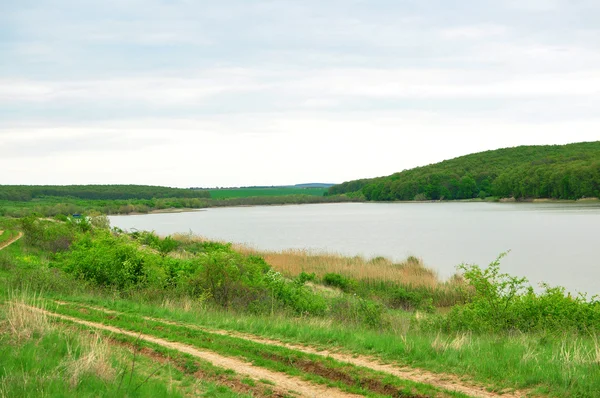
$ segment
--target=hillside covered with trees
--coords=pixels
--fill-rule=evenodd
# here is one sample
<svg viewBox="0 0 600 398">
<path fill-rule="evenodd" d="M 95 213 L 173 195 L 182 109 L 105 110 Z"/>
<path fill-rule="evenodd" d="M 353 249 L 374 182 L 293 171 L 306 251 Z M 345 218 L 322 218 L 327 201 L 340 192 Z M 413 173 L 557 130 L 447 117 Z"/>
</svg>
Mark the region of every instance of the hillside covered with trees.
<svg viewBox="0 0 600 398">
<path fill-rule="evenodd" d="M 29 185 L 0 185 L 0 200 L 19 201 L 28 201 L 35 199 L 46 197 L 66 197 L 90 200 L 117 200 L 140 199 L 181 198 L 210 198 L 209 192 L 205 190 L 198 190 L 175 188 L 156 186 L 134 185 L 79 185 L 57 186 Z"/>
<path fill-rule="evenodd" d="M 363 196 L 367 200 L 381 201 L 402 200 L 449 200 L 493 197 L 508 198 L 513 197 L 519 199 L 527 198 L 578 199 L 588 197 L 600 197 L 600 141 L 561 145 L 535 146 L 524 146 L 487 151 L 468 155 L 430 165 L 402 171 L 385 177 L 349 181 L 329 188 L 328 195 L 349 194 L 353 196 Z"/>
</svg>

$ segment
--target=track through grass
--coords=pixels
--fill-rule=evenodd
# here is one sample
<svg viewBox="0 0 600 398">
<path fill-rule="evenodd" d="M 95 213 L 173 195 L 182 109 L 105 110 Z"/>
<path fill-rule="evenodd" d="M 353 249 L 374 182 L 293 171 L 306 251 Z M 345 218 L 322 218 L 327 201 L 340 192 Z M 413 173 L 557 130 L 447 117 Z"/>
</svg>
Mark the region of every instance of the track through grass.
<svg viewBox="0 0 600 398">
<path fill-rule="evenodd" d="M 392 375 L 405 380 L 432 385 L 446 390 L 459 392 L 474 397 L 491 398 L 500 396 L 509 398 L 514 397 L 524 397 L 527 393 L 518 391 L 499 394 L 488 391 L 482 386 L 460 379 L 453 375 L 447 374 L 438 374 L 420 369 L 416 369 L 405 366 L 401 367 L 383 363 L 375 357 L 360 355 L 354 355 L 337 351 L 322 349 L 304 345 L 292 344 L 251 334 L 232 331 L 206 328 L 197 325 L 144 316 L 140 316 L 142 319 L 165 324 L 199 330 L 207 333 L 233 337 L 261 344 L 282 347 L 307 354 L 333 359 L 337 361 Z M 60 301 L 53 301 L 57 304 L 71 306 L 75 308 L 82 307 L 104 312 L 108 314 L 125 315 L 124 313 L 100 307 Z"/>
</svg>

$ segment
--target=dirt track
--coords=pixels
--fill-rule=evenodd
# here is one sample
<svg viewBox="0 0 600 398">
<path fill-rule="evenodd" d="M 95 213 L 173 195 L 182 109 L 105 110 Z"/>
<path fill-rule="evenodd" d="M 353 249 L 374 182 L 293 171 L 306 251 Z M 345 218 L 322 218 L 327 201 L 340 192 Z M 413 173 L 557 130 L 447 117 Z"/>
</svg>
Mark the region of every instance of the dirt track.
<svg viewBox="0 0 600 398">
<path fill-rule="evenodd" d="M 9 246 L 17 241 L 22 238 L 23 234 L 22 232 L 19 232 L 18 235 L 11 239 L 5 242 L 1 243 L 0 244 L 0 250 L 1 250 Z M 0 231 L 1 232 L 0 235 L 4 233 L 4 231 Z"/>
<path fill-rule="evenodd" d="M 287 343 L 254 335 L 231 331 L 210 329 L 198 326 L 149 317 L 141 317 L 144 319 L 171 325 L 183 326 L 200 330 L 204 332 L 234 337 L 262 344 L 284 347 L 300 352 L 332 358 L 339 361 L 393 375 L 402 379 L 430 385 L 450 391 L 454 391 L 478 398 L 496 398 L 500 397 L 511 398 L 518 398 L 525 397 L 527 393 L 518 391 L 501 394 L 487 391 L 484 387 L 463 381 L 455 375 L 434 373 L 425 370 L 406 367 L 401 367 L 382 363 L 374 357 L 367 356 L 353 355 L 326 350 L 321 350 L 311 347 Z M 121 314 L 118 312 L 99 307 L 86 305 L 85 307 L 112 314 Z M 59 301 L 54 301 L 58 304 L 65 305 L 70 303 Z"/>
<path fill-rule="evenodd" d="M 35 307 L 29 307 L 35 310 L 41 312 L 47 315 L 90 327 L 136 338 L 191 355 L 207 361 L 216 366 L 233 370 L 238 373 L 248 376 L 256 380 L 267 380 L 273 383 L 277 386 L 285 389 L 293 393 L 308 397 L 323 397 L 342 398 L 359 397 L 359 395 L 344 392 L 340 390 L 314 384 L 303 380 L 270 370 L 258 367 L 238 359 L 222 356 L 213 352 L 201 350 L 185 344 L 170 341 L 145 334 L 141 334 L 98 323 L 86 321 L 76 318 L 55 313 Z"/>
</svg>

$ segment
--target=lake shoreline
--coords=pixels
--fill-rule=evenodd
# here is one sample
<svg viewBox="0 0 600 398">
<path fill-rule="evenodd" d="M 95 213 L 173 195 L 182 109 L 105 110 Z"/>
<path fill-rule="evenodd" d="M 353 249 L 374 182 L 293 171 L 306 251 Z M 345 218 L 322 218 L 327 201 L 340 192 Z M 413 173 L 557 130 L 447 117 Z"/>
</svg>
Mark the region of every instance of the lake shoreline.
<svg viewBox="0 0 600 398">
<path fill-rule="evenodd" d="M 476 199 L 450 200 L 403 201 L 365 201 L 333 202 L 330 204 L 349 203 L 360 203 L 389 204 L 393 203 L 398 204 L 408 204 L 461 203 L 479 203 L 502 204 L 540 204 L 544 203 L 555 204 L 577 204 L 600 203 L 600 198 L 584 198 L 575 200 L 553 199 L 545 198 L 517 200 L 513 198 L 506 198 L 495 201 Z M 152 210 L 146 213 L 136 212 L 120 214 L 110 214 L 110 216 L 133 216 L 157 214 L 166 214 L 189 213 L 204 211 L 217 208 L 243 208 L 266 207 L 273 207 L 296 206 L 312 205 L 329 204 L 327 203 L 286 203 L 284 204 L 249 204 L 225 206 L 216 206 L 200 208 L 172 208 Z"/>
</svg>

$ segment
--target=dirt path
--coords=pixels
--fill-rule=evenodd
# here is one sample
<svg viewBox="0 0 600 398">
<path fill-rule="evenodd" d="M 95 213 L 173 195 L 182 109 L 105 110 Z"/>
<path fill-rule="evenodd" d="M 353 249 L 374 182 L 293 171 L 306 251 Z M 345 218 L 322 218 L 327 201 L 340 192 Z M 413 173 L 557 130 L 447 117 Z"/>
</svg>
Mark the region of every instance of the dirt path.
<svg viewBox="0 0 600 398">
<path fill-rule="evenodd" d="M 2 250 L 14 243 L 23 237 L 23 233 L 21 232 L 19 232 L 15 237 L 5 242 L 1 243 L 0 244 L 0 250 Z M 4 233 L 4 231 L 0 231 L 3 233 Z"/>
<path fill-rule="evenodd" d="M 435 373 L 424 370 L 381 363 L 377 358 L 362 355 L 358 356 L 327 350 L 321 350 L 311 347 L 287 343 L 254 335 L 232 331 L 220 330 L 205 328 L 195 325 L 170 321 L 162 319 L 142 316 L 143 319 L 171 325 L 182 326 L 200 330 L 207 333 L 230 336 L 262 344 L 282 347 L 301 352 L 326 357 L 330 357 L 335 360 L 393 375 L 402 379 L 430 385 L 450 391 L 460 392 L 476 398 L 495 398 L 499 397 L 512 398 L 526 397 L 527 393 L 519 391 L 509 392 L 501 394 L 487 391 L 485 387 L 463 381 L 457 375 Z M 123 314 L 119 312 L 99 307 L 59 301 L 54 301 L 59 305 L 72 304 L 112 314 Z"/>
<path fill-rule="evenodd" d="M 137 333 L 98 323 L 86 321 L 77 318 L 54 313 L 46 310 L 35 307 L 29 307 L 35 310 L 41 312 L 47 315 L 90 327 L 136 338 L 200 358 L 209 362 L 216 366 L 233 370 L 238 373 L 243 374 L 257 380 L 267 380 L 282 388 L 302 396 L 311 397 L 323 397 L 342 398 L 359 397 L 359 395 L 344 392 L 337 389 L 318 385 L 290 376 L 263 368 L 257 367 L 250 363 L 238 359 L 222 356 L 213 352 L 201 350 L 185 344 L 174 342 L 159 338 L 150 335 Z"/>
</svg>

